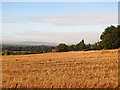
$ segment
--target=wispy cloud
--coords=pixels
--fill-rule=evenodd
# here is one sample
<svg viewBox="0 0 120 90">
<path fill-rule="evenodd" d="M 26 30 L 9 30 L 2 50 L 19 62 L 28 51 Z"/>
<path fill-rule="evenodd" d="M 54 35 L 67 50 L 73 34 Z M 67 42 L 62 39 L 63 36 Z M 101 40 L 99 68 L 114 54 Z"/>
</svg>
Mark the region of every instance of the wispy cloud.
<svg viewBox="0 0 120 90">
<path fill-rule="evenodd" d="M 46 16 L 41 17 L 35 16 L 37 17 L 28 17 L 24 18 L 26 17 L 22 18 L 24 17 L 10 18 L 3 18 L 3 22 L 10 23 L 26 22 L 42 23 L 51 23 L 57 25 L 81 25 L 96 24 L 117 24 L 118 20 L 118 15 L 116 14 L 73 14 L 75 15 L 70 15 L 62 17 L 53 17 L 51 16 L 47 17 L 49 16 L 44 17 Z"/>
<path fill-rule="evenodd" d="M 4 18 L 3 17 L 2 22 L 9 23 L 16 23 L 21 22 L 21 18 Z"/>
<path fill-rule="evenodd" d="M 79 25 L 83 24 L 81 25 L 86 24 L 117 24 L 117 14 L 77 14 L 68 16 L 60 17 L 33 17 L 29 18 L 29 21 L 34 22 L 41 22 L 52 23 L 56 25 Z"/>
</svg>

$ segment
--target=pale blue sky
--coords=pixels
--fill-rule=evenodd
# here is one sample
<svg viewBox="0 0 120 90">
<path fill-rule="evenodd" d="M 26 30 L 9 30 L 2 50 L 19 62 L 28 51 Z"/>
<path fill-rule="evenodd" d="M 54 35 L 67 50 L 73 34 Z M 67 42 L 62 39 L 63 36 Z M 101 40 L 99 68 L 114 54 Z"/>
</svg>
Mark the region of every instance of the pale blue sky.
<svg viewBox="0 0 120 90">
<path fill-rule="evenodd" d="M 85 39 L 86 44 L 87 43 L 94 43 L 99 40 L 99 37 L 106 27 L 111 25 L 117 25 L 118 3 L 116 2 L 75 2 L 77 3 L 71 2 L 44 2 L 4 2 L 2 5 L 3 31 L 3 43 L 6 42 L 12 42 L 31 41 L 44 42 L 59 43 L 63 42 L 67 44 L 73 44 L 77 43 L 82 40 L 80 39 Z"/>
</svg>

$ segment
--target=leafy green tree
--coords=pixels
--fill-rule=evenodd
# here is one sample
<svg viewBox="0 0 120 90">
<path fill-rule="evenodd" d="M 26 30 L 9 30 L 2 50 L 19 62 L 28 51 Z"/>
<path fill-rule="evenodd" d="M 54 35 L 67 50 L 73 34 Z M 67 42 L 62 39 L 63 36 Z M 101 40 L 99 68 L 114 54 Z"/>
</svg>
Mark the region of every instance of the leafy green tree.
<svg viewBox="0 0 120 90">
<path fill-rule="evenodd" d="M 43 45 L 42 44 L 42 48 L 41 52 L 45 53 L 49 50 L 47 50 L 47 46 Z"/>
<path fill-rule="evenodd" d="M 68 50 L 68 46 L 66 44 L 62 43 L 60 44 L 56 47 L 56 52 L 67 52 Z"/>
<path fill-rule="evenodd" d="M 68 48 L 69 51 L 74 51 L 75 49 L 75 45 L 70 45 Z"/>
<path fill-rule="evenodd" d="M 109 27 L 107 27 L 100 37 L 101 41 L 102 39 L 101 44 L 104 49 L 114 49 L 120 47 L 120 26 L 119 25 L 116 27 L 112 25 Z"/>
<path fill-rule="evenodd" d="M 97 45 L 96 49 L 99 50 L 103 49 L 101 42 L 102 41 L 98 42 L 97 41 Z"/>
<path fill-rule="evenodd" d="M 91 46 L 91 50 L 97 50 L 97 43 L 96 43 L 92 45 Z"/>
<path fill-rule="evenodd" d="M 76 44 L 75 49 L 77 51 L 85 50 L 86 47 L 84 43 L 84 38 L 80 43 Z"/>
<path fill-rule="evenodd" d="M 120 25 L 118 25 L 117 28 L 117 37 L 118 37 L 116 41 L 117 47 L 118 49 L 120 46 Z"/>
<path fill-rule="evenodd" d="M 90 42 L 87 46 L 86 44 L 86 50 L 91 50 L 91 46 Z"/>
<path fill-rule="evenodd" d="M 91 45 L 91 50 L 101 50 L 102 49 L 101 42 L 96 42 L 95 44 Z"/>
</svg>

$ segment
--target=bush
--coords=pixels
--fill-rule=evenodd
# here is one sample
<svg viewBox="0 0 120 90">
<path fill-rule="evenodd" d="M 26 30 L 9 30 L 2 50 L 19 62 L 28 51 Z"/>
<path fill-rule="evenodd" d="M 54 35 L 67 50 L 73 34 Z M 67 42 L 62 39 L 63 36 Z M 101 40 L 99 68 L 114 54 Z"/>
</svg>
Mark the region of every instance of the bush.
<svg viewBox="0 0 120 90">
<path fill-rule="evenodd" d="M 12 52 L 8 50 L 4 50 L 2 53 L 2 55 L 10 55 L 11 53 Z"/>
<path fill-rule="evenodd" d="M 68 50 L 68 46 L 66 44 L 62 43 L 60 44 L 56 47 L 56 52 L 67 52 Z"/>
</svg>

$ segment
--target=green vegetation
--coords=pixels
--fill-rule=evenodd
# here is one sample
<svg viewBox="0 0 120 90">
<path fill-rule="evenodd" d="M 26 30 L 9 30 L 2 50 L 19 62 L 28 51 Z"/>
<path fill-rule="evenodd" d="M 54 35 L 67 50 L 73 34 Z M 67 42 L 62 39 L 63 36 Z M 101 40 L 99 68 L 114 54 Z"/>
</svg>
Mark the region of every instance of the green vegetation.
<svg viewBox="0 0 120 90">
<path fill-rule="evenodd" d="M 120 26 L 119 25 L 116 27 L 111 25 L 110 27 L 107 27 L 100 37 L 100 38 L 102 41 L 101 40 L 101 45 L 102 45 L 104 49 L 115 49 L 120 47 Z"/>
<path fill-rule="evenodd" d="M 68 46 L 65 44 L 62 43 L 60 44 L 56 47 L 56 51 L 59 52 L 64 52 L 68 51 Z"/>
<path fill-rule="evenodd" d="M 109 49 L 116 49 L 120 47 L 120 25 L 119 25 L 116 27 L 112 25 L 109 27 L 107 27 L 100 37 L 101 41 L 94 43 L 96 44 L 90 45 L 91 44 L 85 45 L 84 40 L 84 38 L 82 41 L 75 45 L 72 45 L 68 46 L 64 44 L 59 44 L 56 48 L 58 52 L 61 51 L 81 51 L 86 50 L 84 51 L 89 50 L 94 50 Z"/>
<path fill-rule="evenodd" d="M 101 41 L 97 42 L 96 43 L 92 45 L 90 44 L 86 45 L 84 42 L 84 38 L 82 41 L 75 45 L 71 45 L 69 46 L 63 43 L 60 43 L 57 47 L 45 46 L 46 45 L 38 46 L 23 46 L 25 47 L 10 46 L 4 47 L 3 45 L 2 50 L 2 55 L 8 55 L 13 54 L 11 55 L 22 54 L 36 54 L 45 53 L 52 52 L 52 49 L 56 49 L 56 52 L 60 52 L 75 51 L 83 51 L 94 50 L 109 49 L 116 49 L 120 47 L 120 25 L 119 25 L 116 27 L 112 25 L 109 27 L 107 27 L 100 37 Z"/>
<path fill-rule="evenodd" d="M 8 50 L 4 50 L 2 53 L 2 55 L 10 55 L 11 53 L 12 52 Z"/>
<path fill-rule="evenodd" d="M 53 51 L 51 50 L 56 48 L 55 47 L 42 45 L 43 46 L 26 46 L 22 47 L 14 46 L 3 46 L 2 49 L 2 55 L 10 55 L 11 54 L 12 55 L 17 55 L 30 54 L 34 54 L 47 53 Z M 6 54 L 6 49 L 8 53 L 9 50 L 10 54 L 9 54 Z M 5 54 L 3 54 L 3 53 L 4 53 Z"/>
<path fill-rule="evenodd" d="M 75 49 L 76 51 L 80 51 L 85 49 L 86 48 L 84 42 L 84 41 L 83 39 L 80 43 L 76 44 Z"/>
</svg>

